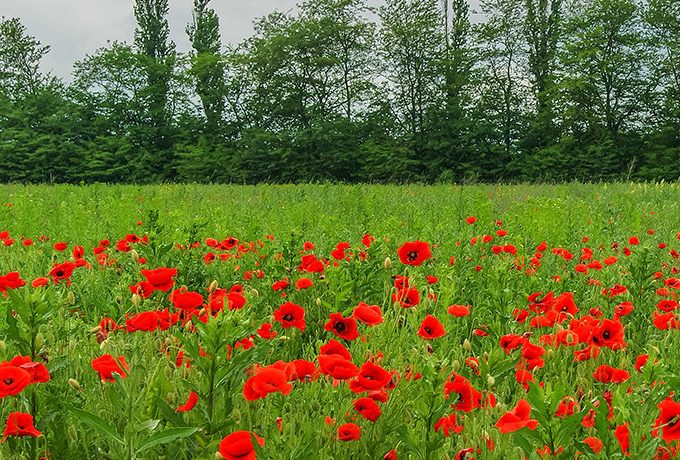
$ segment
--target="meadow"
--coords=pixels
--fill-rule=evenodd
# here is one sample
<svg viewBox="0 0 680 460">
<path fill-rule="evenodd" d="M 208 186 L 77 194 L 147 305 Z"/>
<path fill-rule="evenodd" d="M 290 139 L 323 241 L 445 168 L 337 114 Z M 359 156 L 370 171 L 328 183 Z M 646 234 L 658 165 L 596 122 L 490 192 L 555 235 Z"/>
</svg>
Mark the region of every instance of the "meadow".
<svg viewBox="0 0 680 460">
<path fill-rule="evenodd" d="M 0 459 L 423 459 L 664 459 L 676 457 L 680 428 L 679 368 L 677 295 L 680 291 L 680 187 L 676 184 L 573 184 L 558 185 L 474 186 L 281 185 L 237 186 L 182 185 L 0 186 L 0 371 Z"/>
</svg>

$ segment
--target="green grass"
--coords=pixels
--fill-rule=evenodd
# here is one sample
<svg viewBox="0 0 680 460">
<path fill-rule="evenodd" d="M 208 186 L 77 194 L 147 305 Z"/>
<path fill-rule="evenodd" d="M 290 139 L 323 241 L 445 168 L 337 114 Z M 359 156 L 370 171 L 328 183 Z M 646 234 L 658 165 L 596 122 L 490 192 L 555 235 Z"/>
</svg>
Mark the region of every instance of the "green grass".
<svg viewBox="0 0 680 460">
<path fill-rule="evenodd" d="M 574 459 L 577 449 L 584 458 L 615 458 L 623 455 L 613 429 L 629 422 L 631 458 L 652 458 L 657 445 L 667 444 L 649 433 L 660 413 L 657 405 L 677 387 L 680 355 L 673 346 L 678 330 L 660 331 L 650 322 L 664 279 L 673 278 L 678 262 L 669 252 L 680 249 L 680 190 L 677 184 L 617 184 L 538 186 L 386 186 L 364 185 L 211 186 L 191 185 L 133 186 L 0 186 L 0 231 L 7 230 L 14 244 L 0 247 L 0 276 L 16 270 L 27 285 L 11 290 L 0 304 L 1 359 L 9 361 L 18 354 L 46 364 L 52 378 L 0 399 L 0 421 L 15 411 L 32 414 L 42 437 L 9 436 L 0 449 L 0 458 L 37 459 L 50 451 L 51 458 L 167 459 L 213 458 L 223 437 L 244 429 L 266 439 L 258 458 L 380 458 L 394 448 L 401 459 L 453 459 L 460 450 L 473 446 L 476 459 L 537 458 L 539 447 L 564 448 L 556 458 Z M 359 368 L 369 357 L 399 375 L 376 423 L 360 418 L 351 405 L 360 395 L 324 376 L 313 382 L 295 382 L 288 396 L 277 392 L 252 402 L 244 398 L 245 368 L 303 359 L 316 362 L 320 346 L 337 337 L 323 329 L 333 311 L 349 316 L 359 302 L 380 306 L 386 321 L 373 327 L 359 324 L 360 339 L 344 342 Z M 545 365 L 532 371 L 536 382 L 527 393 L 514 377 L 521 350 L 506 354 L 498 345 L 502 334 L 528 334 L 532 343 L 562 327 L 532 328 L 513 319 L 514 310 L 527 308 L 527 296 L 540 291 L 573 292 L 579 318 L 599 310 L 611 319 L 619 302 L 631 301 L 636 309 L 623 319 L 626 347 L 620 350 L 602 349 L 598 358 L 574 364 L 574 348 L 546 346 Z M 207 322 L 148 332 L 112 331 L 101 346 L 94 331 L 104 317 L 124 326 L 126 315 L 174 308 L 166 292 L 157 291 L 138 304 L 129 287 L 145 279 L 140 269 L 178 268 L 173 289 L 183 286 L 206 297 L 214 279 L 222 289 L 242 284 L 245 308 L 221 313 Z M 453 371 L 469 379 L 474 388 L 495 397 L 499 404 L 465 413 L 452 409 L 456 396 L 445 399 L 444 385 Z M 75 268 L 70 287 L 64 282 L 34 289 L 30 283 L 68 259 L 75 245 L 83 245 L 89 267 Z M 528 400 L 539 428 L 502 435 L 493 425 L 522 398 Z M 103 383 L 90 361 L 106 354 L 124 357 L 130 368 L 126 378 Z M 432 246 L 432 258 L 420 267 L 402 265 L 396 251 L 405 241 L 423 240 Z M 304 333 L 274 321 L 274 311 L 287 300 L 304 307 L 307 326 Z M 406 309 L 392 303 L 396 275 L 407 275 L 420 292 L 420 304 Z M 206 246 L 206 237 L 221 240 L 231 237 L 253 245 L 250 251 L 221 251 L 232 257 L 204 264 L 206 252 L 222 253 Z M 317 246 L 311 252 L 330 261 L 322 277 L 297 270 L 306 240 Z M 598 261 L 616 254 L 618 262 L 586 275 L 575 271 L 583 247 L 590 247 Z M 595 382 L 593 374 L 602 363 L 629 371 L 631 378 L 623 384 Z M 415 334 L 427 314 L 436 315 L 448 333 L 426 342 Z M 135 263 L 131 252 L 114 251 L 114 244 L 129 234 L 148 235 L 149 245 L 131 244 L 146 264 Z M 439 418 L 455 413 L 464 430 L 447 437 L 433 429 Z M 338 426 L 352 421 L 362 427 L 359 441 L 336 441 Z M 578 400 L 577 414 L 565 419 L 552 416 L 566 395 Z M 348 242 L 353 256 L 333 267 L 331 253 L 339 242 Z M 529 275 L 530 261 L 541 241 L 548 243 L 539 268 Z M 111 241 L 106 262 L 100 265 L 92 250 L 105 238 Z M 190 413 L 174 412 L 193 390 L 200 400 Z M 254 333 L 263 322 L 271 323 L 278 336 L 266 341 Z M 451 304 L 471 305 L 471 315 L 458 318 L 446 313 Z M 632 365 L 641 353 L 659 361 L 638 373 Z M 609 299 L 600 292 L 619 283 L 629 288 L 624 294 Z M 605 444 L 598 457 L 582 441 L 592 435 Z M 596 427 L 584 428 L 580 422 L 598 402 Z M 517 256 L 493 254 L 491 245 L 515 245 Z M 611 390 L 615 414 L 608 421 L 603 391 Z M 285 298 L 271 286 L 286 277 L 292 283 Z M 295 281 L 305 275 L 313 280 L 314 286 L 296 292 Z M 255 347 L 244 351 L 234 345 L 252 334 Z M 175 366 L 180 347 L 193 366 Z M 567 261 L 551 252 L 562 247 L 575 256 Z M 472 356 L 480 361 L 479 376 L 465 362 Z M 369 249 L 360 245 L 366 232 L 376 239 Z M 263 271 L 263 278 L 243 279 L 246 271 Z M 69 242 L 63 254 L 52 249 L 55 242 Z M 642 240 L 640 246 L 627 244 L 632 235 Z M 407 372 L 422 374 L 419 380 L 406 379 Z M 438 277 L 438 283 L 427 285 L 427 275 Z M 491 335 L 481 338 L 474 331 L 481 328 Z M 69 386 L 69 378 L 77 381 L 81 390 Z M 478 218 L 473 225 L 465 223 L 468 215 Z M 501 228 L 509 233 L 501 238 L 494 233 Z M 335 419 L 335 426 L 325 424 L 326 416 Z M 623 246 L 631 247 L 632 255 L 623 255 Z M 394 268 L 384 268 L 388 256 Z M 26 237 L 35 243 L 24 247 Z"/>
</svg>

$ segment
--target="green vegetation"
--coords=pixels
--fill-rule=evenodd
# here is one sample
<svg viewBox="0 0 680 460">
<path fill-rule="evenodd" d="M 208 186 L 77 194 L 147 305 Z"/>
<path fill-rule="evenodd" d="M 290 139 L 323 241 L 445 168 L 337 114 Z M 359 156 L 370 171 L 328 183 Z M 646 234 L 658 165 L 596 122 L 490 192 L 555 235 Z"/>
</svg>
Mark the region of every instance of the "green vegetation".
<svg viewBox="0 0 680 460">
<path fill-rule="evenodd" d="M 241 43 L 223 46 L 219 32 L 220 20 L 207 0 L 194 0 L 194 15 L 186 30 L 192 52 L 181 54 L 169 39 L 167 0 L 134 0 L 137 28 L 131 44 L 114 42 L 81 59 L 74 66 L 73 81 L 67 83 L 39 71 L 40 60 L 50 49 L 33 38 L 16 17 L 1 20 L 0 32 L 0 182 L 64 183 L 185 181 L 235 183 L 339 181 L 344 182 L 497 182 L 597 180 L 677 180 L 680 167 L 680 38 L 680 6 L 676 0 L 576 0 L 483 0 L 480 12 L 473 13 L 465 0 L 386 0 L 377 8 L 369 8 L 363 0 L 307 0 L 291 13 L 273 12 L 255 20 L 255 34 Z"/>
</svg>

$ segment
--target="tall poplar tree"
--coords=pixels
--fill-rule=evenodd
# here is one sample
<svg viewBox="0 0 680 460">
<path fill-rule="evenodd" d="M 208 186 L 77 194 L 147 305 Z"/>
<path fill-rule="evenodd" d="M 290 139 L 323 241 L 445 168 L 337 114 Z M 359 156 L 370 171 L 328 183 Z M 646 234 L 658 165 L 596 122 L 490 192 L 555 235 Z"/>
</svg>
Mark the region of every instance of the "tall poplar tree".
<svg viewBox="0 0 680 460">
<path fill-rule="evenodd" d="M 147 150 L 146 158 L 140 159 L 148 165 L 150 176 L 162 179 L 170 179 L 173 156 L 172 151 L 171 113 L 168 101 L 172 76 L 176 58 L 175 45 L 169 38 L 169 28 L 167 17 L 169 11 L 168 0 L 136 0 L 134 10 L 138 26 L 135 31 L 134 44 L 137 51 L 143 57 L 146 71 L 147 83 L 143 96 L 146 103 L 149 129 L 144 143 Z"/>
</svg>

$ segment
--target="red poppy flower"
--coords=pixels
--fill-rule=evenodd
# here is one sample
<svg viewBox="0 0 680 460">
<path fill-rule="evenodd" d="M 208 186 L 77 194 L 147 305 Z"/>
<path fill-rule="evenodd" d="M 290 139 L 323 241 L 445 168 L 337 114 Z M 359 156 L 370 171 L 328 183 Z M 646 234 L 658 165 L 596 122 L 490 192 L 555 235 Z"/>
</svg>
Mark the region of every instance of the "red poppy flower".
<svg viewBox="0 0 680 460">
<path fill-rule="evenodd" d="M 345 360 L 351 361 L 351 355 L 345 346 L 336 340 L 331 338 L 328 343 L 320 347 L 320 353 L 324 355 L 331 355 L 336 354 L 342 356 Z"/>
<path fill-rule="evenodd" d="M 67 286 L 70 286 L 70 278 L 75 268 L 75 264 L 71 262 L 65 262 L 61 264 L 55 264 L 54 268 L 48 273 L 48 276 L 51 276 L 54 284 L 59 284 L 59 280 L 65 279 L 67 282 Z"/>
<path fill-rule="evenodd" d="M 589 437 L 583 440 L 583 442 L 589 446 L 593 451 L 596 454 L 600 452 L 603 447 L 603 443 L 597 438 L 593 437 Z"/>
<path fill-rule="evenodd" d="M 9 436 L 30 436 L 37 437 L 43 434 L 34 427 L 34 417 L 27 413 L 17 412 L 11 412 L 8 417 L 3 435 L 2 443 L 4 443 L 6 438 Z"/>
<path fill-rule="evenodd" d="M 446 399 L 449 399 L 450 393 L 456 393 L 458 397 L 455 403 L 450 406 L 454 409 L 469 413 L 475 408 L 481 407 L 481 402 L 482 394 L 472 387 L 468 379 L 454 373 L 455 377 L 453 381 L 448 380 L 444 387 L 444 391 Z"/>
<path fill-rule="evenodd" d="M 253 460 L 257 458 L 252 442 L 253 435 L 262 448 L 264 445 L 264 439 L 259 437 L 250 431 L 237 431 L 225 437 L 220 443 L 218 448 L 219 452 L 225 460 Z"/>
<path fill-rule="evenodd" d="M 392 295 L 392 299 L 393 303 L 399 303 L 402 307 L 406 308 L 414 306 L 418 304 L 420 300 L 419 291 L 415 288 L 404 288 L 397 293 Z"/>
<path fill-rule="evenodd" d="M 296 286 L 297 290 L 303 290 L 313 286 L 313 283 L 311 279 L 304 277 L 296 281 Z"/>
<path fill-rule="evenodd" d="M 620 369 L 614 368 L 610 366 L 606 365 L 602 365 L 597 368 L 595 373 L 593 375 L 594 378 L 599 381 L 605 383 L 615 382 L 616 383 L 621 383 L 628 379 L 630 375 L 627 371 Z"/>
<path fill-rule="evenodd" d="M 421 338 L 425 340 L 429 340 L 441 337 L 446 335 L 446 333 L 443 326 L 436 317 L 428 314 L 421 324 L 419 329 L 417 333 Z"/>
<path fill-rule="evenodd" d="M 375 390 L 386 386 L 392 380 L 392 375 L 380 366 L 368 361 L 362 365 L 356 381 L 364 388 L 368 390 Z"/>
<path fill-rule="evenodd" d="M 314 362 L 300 359 L 292 361 L 295 367 L 294 379 L 306 382 L 315 381 L 317 380 L 319 374 L 319 370 Z"/>
<path fill-rule="evenodd" d="M 116 360 L 111 354 L 107 354 L 99 358 L 93 359 L 91 363 L 94 370 L 100 373 L 100 377 L 103 381 L 110 382 L 114 381 L 113 373 L 118 373 L 124 380 L 127 376 L 123 368 L 129 372 L 129 366 L 126 364 L 123 356 L 119 356 Z"/>
<path fill-rule="evenodd" d="M 615 431 L 615 436 L 619 442 L 621 448 L 624 455 L 629 455 L 629 439 L 630 431 L 628 427 L 629 423 L 630 422 L 626 422 L 626 423 L 622 425 L 618 425 Z"/>
<path fill-rule="evenodd" d="M 569 396 L 565 396 L 562 400 L 558 406 L 557 412 L 553 415 L 561 418 L 565 418 L 572 415 L 579 410 L 579 406 L 575 397 Z"/>
<path fill-rule="evenodd" d="M 420 241 L 413 242 L 405 242 L 397 251 L 401 262 L 407 265 L 418 266 L 431 257 L 431 251 L 429 243 Z"/>
<path fill-rule="evenodd" d="M 290 302 L 286 302 L 274 311 L 274 320 L 280 322 L 283 328 L 289 328 L 294 327 L 304 332 L 306 326 L 305 317 L 305 310 L 300 306 Z"/>
<path fill-rule="evenodd" d="M 344 441 L 357 440 L 360 438 L 361 430 L 359 426 L 353 423 L 348 423 L 341 425 L 338 429 L 338 436 L 339 440 Z"/>
<path fill-rule="evenodd" d="M 469 315 L 471 306 L 469 305 L 452 305 L 448 307 L 447 312 L 452 315 L 457 317 L 461 317 Z"/>
<path fill-rule="evenodd" d="M 678 302 L 674 300 L 662 300 L 657 304 L 657 308 L 665 312 L 671 312 L 679 308 Z"/>
<path fill-rule="evenodd" d="M 623 325 L 619 322 L 606 319 L 599 326 L 594 328 L 592 334 L 591 339 L 594 344 L 600 347 L 607 347 L 613 350 L 618 350 L 624 348 L 626 344 L 623 339 L 624 337 Z"/>
<path fill-rule="evenodd" d="M 41 363 L 32 362 L 29 356 L 23 356 L 17 355 L 9 362 L 3 361 L 0 367 L 7 366 L 14 366 L 24 370 L 30 374 L 30 384 L 37 383 L 41 383 L 49 381 L 51 377 L 45 365 Z"/>
<path fill-rule="evenodd" d="M 373 399 L 366 397 L 362 397 L 355 401 L 353 405 L 355 410 L 365 419 L 367 419 L 373 422 L 377 421 L 381 414 L 381 410 L 377 403 Z"/>
<path fill-rule="evenodd" d="M 464 429 L 464 425 L 458 425 L 456 418 L 457 418 L 457 414 L 452 414 L 448 416 L 441 417 L 434 426 L 434 432 L 443 431 L 445 437 L 449 437 L 451 433 L 459 434 Z"/>
<path fill-rule="evenodd" d="M 66 248 L 68 244 L 67 242 L 57 242 L 59 243 L 55 243 L 54 246 L 53 246 L 56 251 L 63 252 Z"/>
<path fill-rule="evenodd" d="M 525 399 L 520 399 L 516 407 L 503 415 L 495 425 L 501 433 L 507 433 L 516 431 L 524 427 L 528 427 L 530 430 L 534 430 L 538 424 L 538 420 L 532 419 L 529 418 L 532 409 L 530 404 Z"/>
<path fill-rule="evenodd" d="M 186 288 L 175 289 L 169 296 L 169 299 L 177 310 L 182 310 L 189 313 L 202 305 L 204 300 L 203 296 L 196 292 L 186 290 Z"/>
<path fill-rule="evenodd" d="M 474 224 L 477 220 L 477 218 L 473 216 L 470 216 L 466 218 L 466 222 L 471 225 L 472 224 Z"/>
<path fill-rule="evenodd" d="M 173 276 L 177 276 L 177 268 L 164 268 L 162 267 L 151 270 L 143 269 L 140 272 L 152 286 L 154 290 L 159 290 L 163 292 L 166 292 L 171 289 L 174 284 Z"/>
<path fill-rule="evenodd" d="M 27 386 L 31 383 L 31 376 L 28 371 L 19 367 L 11 365 L 0 366 L 0 398 L 2 398 L 18 394 Z"/>
<path fill-rule="evenodd" d="M 135 315 L 131 317 L 126 320 L 126 328 L 128 332 L 144 331 L 148 331 L 150 332 L 155 331 L 158 326 L 159 318 L 159 314 L 155 311 L 147 311 Z"/>
<path fill-rule="evenodd" d="M 468 457 L 468 454 L 473 454 L 474 452 L 474 448 L 467 448 L 459 451 L 456 455 L 454 459 L 455 460 L 475 460 L 475 458 L 472 458 Z"/>
<path fill-rule="evenodd" d="M 359 372 L 359 368 L 354 364 L 340 355 L 334 354 L 327 355 L 326 353 L 317 357 L 321 373 L 325 375 L 329 375 L 339 380 L 345 380 L 357 376 Z"/>
<path fill-rule="evenodd" d="M 255 374 L 246 381 L 243 391 L 246 400 L 251 401 L 263 398 L 268 394 L 279 391 L 284 395 L 289 394 L 292 389 L 292 385 L 288 381 L 288 377 L 286 372 L 273 365 L 264 367 L 258 368 Z"/>
<path fill-rule="evenodd" d="M 333 332 L 338 337 L 348 340 L 355 340 L 359 335 L 357 329 L 356 320 L 350 317 L 344 318 L 341 313 L 331 313 L 328 321 L 324 326 L 324 330 Z"/>
<path fill-rule="evenodd" d="M 656 419 L 654 436 L 658 436 L 658 427 L 662 426 L 662 439 L 666 442 L 672 442 L 680 439 L 680 411 L 680 403 L 673 402 L 672 398 L 666 398 L 656 406 L 661 410 L 659 417 Z"/>
<path fill-rule="evenodd" d="M 136 294 L 145 299 L 150 297 L 153 293 L 155 287 L 150 283 L 146 281 L 141 281 L 136 284 L 129 286 L 130 290 L 133 294 Z"/>
<path fill-rule="evenodd" d="M 198 394 L 191 390 L 186 403 L 178 407 L 177 408 L 175 412 L 187 412 L 191 410 L 195 406 L 198 401 Z"/>
<path fill-rule="evenodd" d="M 397 458 L 398 458 L 395 450 L 393 449 L 384 455 L 383 460 L 397 460 Z"/>
<path fill-rule="evenodd" d="M 270 339 L 277 336 L 277 331 L 272 331 L 272 325 L 268 323 L 263 323 L 260 328 L 256 330 L 256 332 L 261 338 L 266 339 Z"/>
<path fill-rule="evenodd" d="M 352 315 L 354 319 L 370 326 L 381 324 L 384 320 L 380 307 L 377 305 L 368 305 L 362 302 L 359 302 L 358 306 L 354 308 Z"/>
</svg>

